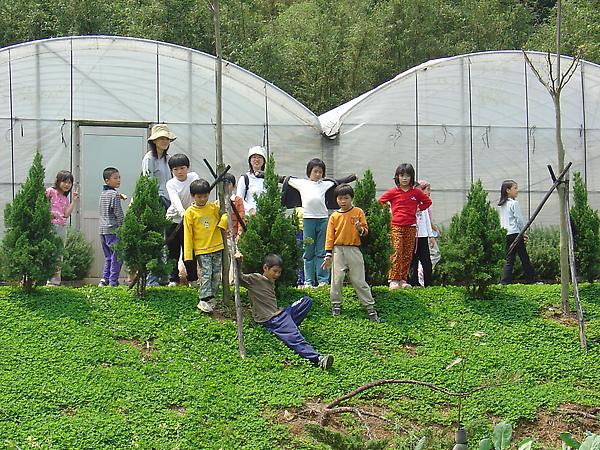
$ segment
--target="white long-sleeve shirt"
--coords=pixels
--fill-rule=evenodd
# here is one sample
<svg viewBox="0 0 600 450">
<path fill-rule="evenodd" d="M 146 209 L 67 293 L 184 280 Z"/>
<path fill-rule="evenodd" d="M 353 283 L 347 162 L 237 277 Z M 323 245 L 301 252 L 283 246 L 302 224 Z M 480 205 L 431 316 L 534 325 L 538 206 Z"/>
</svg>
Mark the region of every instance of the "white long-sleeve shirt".
<svg viewBox="0 0 600 450">
<path fill-rule="evenodd" d="M 508 198 L 506 202 L 500 207 L 500 217 L 501 227 L 507 229 L 507 235 L 513 234 L 517 234 L 524 228 L 524 220 L 518 203 L 515 199 Z"/>
<path fill-rule="evenodd" d="M 174 177 L 168 180 L 166 184 L 166 188 L 171 204 L 166 213 L 166 218 L 176 223 L 180 223 L 182 220 L 186 209 L 190 207 L 193 201 L 190 191 L 190 184 L 195 180 L 199 179 L 198 173 L 192 172 L 188 172 L 186 180 L 180 181 Z"/>
<path fill-rule="evenodd" d="M 423 211 L 417 211 L 417 237 L 433 237 L 433 230 L 431 224 L 429 213 L 429 209 Z"/>
<path fill-rule="evenodd" d="M 264 178 L 258 178 L 251 172 L 247 173 L 249 183 L 248 184 L 248 188 L 246 189 L 245 177 L 242 175 L 239 180 L 237 186 L 237 195 L 243 199 L 244 206 L 246 215 L 249 215 L 251 209 L 256 210 L 256 201 L 254 198 L 255 194 L 259 195 L 264 192 Z"/>
<path fill-rule="evenodd" d="M 325 193 L 334 185 L 334 181 L 326 180 L 312 181 L 308 179 L 292 178 L 289 179 L 289 185 L 298 190 L 301 196 L 302 206 L 304 210 L 303 215 L 303 219 L 316 218 L 327 218 L 329 216 L 325 201 Z"/>
</svg>

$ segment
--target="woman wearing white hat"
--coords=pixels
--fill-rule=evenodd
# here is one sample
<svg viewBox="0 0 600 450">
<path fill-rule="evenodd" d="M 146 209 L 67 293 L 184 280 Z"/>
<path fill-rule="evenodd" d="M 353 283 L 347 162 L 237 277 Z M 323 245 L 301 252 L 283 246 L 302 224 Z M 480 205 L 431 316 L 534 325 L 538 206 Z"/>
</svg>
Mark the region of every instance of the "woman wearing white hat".
<svg viewBox="0 0 600 450">
<path fill-rule="evenodd" d="M 237 195 L 243 199 L 244 206 L 246 215 L 254 215 L 256 212 L 256 202 L 254 196 L 262 194 L 265 190 L 263 185 L 264 181 L 264 171 L 267 155 L 266 150 L 260 146 L 253 146 L 248 151 L 248 157 L 249 171 L 245 174 L 241 176 L 237 185 Z"/>
<path fill-rule="evenodd" d="M 157 124 L 152 127 L 151 135 L 148 139 L 149 146 L 149 150 L 144 157 L 142 161 L 142 174 L 149 174 L 157 179 L 159 186 L 159 196 L 162 204 L 167 208 L 171 205 L 166 188 L 166 182 L 173 176 L 168 164 L 169 156 L 167 153 L 171 142 L 175 140 L 176 136 L 170 132 L 167 125 L 163 124 Z"/>
</svg>

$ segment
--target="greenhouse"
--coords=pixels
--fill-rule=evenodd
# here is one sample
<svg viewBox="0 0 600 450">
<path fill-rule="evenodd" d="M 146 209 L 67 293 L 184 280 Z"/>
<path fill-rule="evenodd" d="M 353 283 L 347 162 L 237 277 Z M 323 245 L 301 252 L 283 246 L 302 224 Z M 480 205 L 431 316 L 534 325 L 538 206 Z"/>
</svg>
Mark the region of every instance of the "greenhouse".
<svg viewBox="0 0 600 450">
<path fill-rule="evenodd" d="M 88 240 L 95 244 L 97 257 L 92 276 L 96 275 L 102 260 L 97 234 L 98 197 L 103 183 L 102 170 L 108 166 L 116 166 L 122 174 L 121 191 L 130 197 L 141 169 L 141 160 L 147 149 L 146 139 L 153 124 L 165 122 L 177 138 L 168 152 L 186 154 L 191 157 L 192 167 L 201 177 L 212 178 L 201 159 L 206 158 L 215 164 L 216 89 L 215 84 L 216 57 L 197 51 L 170 44 L 133 38 L 96 36 L 92 37 L 67 37 L 30 42 L 0 49 L 0 126 L 4 140 L 0 173 L 0 206 L 2 210 L 25 180 L 36 150 L 40 150 L 46 170 L 46 181 L 50 186 L 58 170 L 67 169 L 72 171 L 82 196 L 73 219 L 73 226 L 83 230 Z M 304 174 L 306 161 L 315 156 L 322 156 L 320 122 L 312 112 L 281 90 L 250 72 L 225 61 L 223 65 L 223 142 L 225 163 L 232 165 L 232 173 L 238 176 L 247 170 L 247 149 L 254 145 L 263 145 L 276 156 L 279 173 Z"/>
<path fill-rule="evenodd" d="M 432 185 L 433 210 L 436 221 L 448 223 L 451 217 L 462 208 L 471 182 L 481 179 L 492 203 L 497 203 L 499 189 L 503 179 L 517 180 L 521 192 L 519 200 L 525 216 L 533 211 L 552 183 L 547 167 L 550 163 L 557 170 L 557 154 L 555 134 L 555 111 L 551 96 L 528 65 L 521 51 L 496 51 L 463 55 L 430 61 L 413 68 L 372 90 L 320 116 L 324 132 L 331 140 L 336 170 L 342 173 L 351 172 L 357 167 L 370 167 L 381 191 L 393 186 L 392 178 L 397 164 L 411 162 L 417 170 L 418 178 L 430 181 Z M 573 170 L 581 172 L 588 184 L 591 205 L 598 209 L 600 205 L 600 66 L 581 60 L 573 76 L 561 94 L 563 137 L 567 161 L 573 161 Z M 558 199 L 553 196 L 538 218 L 537 223 L 558 224 Z M 548 54 L 531 52 L 527 54 L 544 79 L 548 74 Z M 561 72 L 565 72 L 573 59 L 561 57 Z M 551 59 L 556 68 L 556 58 Z"/>
</svg>

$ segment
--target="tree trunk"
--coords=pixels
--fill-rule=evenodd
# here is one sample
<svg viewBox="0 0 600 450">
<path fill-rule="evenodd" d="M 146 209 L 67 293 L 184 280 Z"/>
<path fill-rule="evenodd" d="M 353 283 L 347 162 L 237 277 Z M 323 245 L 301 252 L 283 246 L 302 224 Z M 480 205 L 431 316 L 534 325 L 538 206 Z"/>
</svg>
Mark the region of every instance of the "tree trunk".
<svg viewBox="0 0 600 450">
<path fill-rule="evenodd" d="M 559 248 L 560 252 L 561 292 L 561 302 L 563 313 L 569 312 L 569 275 L 570 269 L 568 247 L 568 228 L 566 206 L 566 196 L 568 192 L 565 188 L 565 183 L 560 183 L 557 188 L 559 200 L 559 218 L 560 240 Z M 560 97 L 560 91 L 556 91 L 552 96 L 555 108 L 555 121 L 556 127 L 555 129 L 558 158 L 558 169 L 560 173 L 564 170 L 565 152 L 562 137 L 562 127 Z"/>
<path fill-rule="evenodd" d="M 220 38 L 219 9 L 219 4 L 218 0 L 213 0 L 213 14 L 215 33 L 216 73 L 215 81 L 216 85 L 216 127 L 215 131 L 216 149 L 217 174 L 221 174 L 225 168 L 223 160 L 222 121 L 222 52 Z M 222 233 L 224 247 L 222 261 L 222 282 L 223 302 L 227 305 L 231 305 L 231 296 L 229 284 L 229 255 L 227 239 L 225 230 Z M 220 209 L 221 213 L 227 212 L 227 182 L 222 182 L 217 187 Z"/>
</svg>

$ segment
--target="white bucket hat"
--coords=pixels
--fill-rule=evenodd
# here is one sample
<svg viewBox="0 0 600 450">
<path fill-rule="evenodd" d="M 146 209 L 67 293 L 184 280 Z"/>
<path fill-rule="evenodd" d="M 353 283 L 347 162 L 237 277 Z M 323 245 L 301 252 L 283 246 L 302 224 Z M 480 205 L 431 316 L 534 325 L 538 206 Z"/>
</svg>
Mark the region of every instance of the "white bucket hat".
<svg viewBox="0 0 600 450">
<path fill-rule="evenodd" d="M 153 141 L 160 137 L 166 137 L 172 141 L 176 139 L 175 135 L 169 131 L 168 126 L 164 124 L 158 124 L 153 126 L 151 131 L 151 135 L 148 139 L 148 141 Z"/>
<path fill-rule="evenodd" d="M 259 155 L 263 157 L 266 162 L 267 158 L 267 153 L 264 147 L 260 146 L 254 146 L 248 149 L 248 161 L 252 155 Z"/>
</svg>

